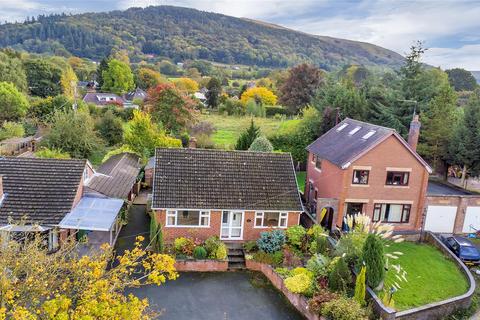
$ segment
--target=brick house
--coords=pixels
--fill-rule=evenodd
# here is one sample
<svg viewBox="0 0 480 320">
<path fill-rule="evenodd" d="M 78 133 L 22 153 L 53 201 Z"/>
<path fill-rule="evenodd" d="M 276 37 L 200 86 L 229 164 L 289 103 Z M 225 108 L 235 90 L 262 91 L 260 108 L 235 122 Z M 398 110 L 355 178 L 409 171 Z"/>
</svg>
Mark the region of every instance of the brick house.
<svg viewBox="0 0 480 320">
<path fill-rule="evenodd" d="M 393 129 L 379 126 L 347 118 L 330 130 L 307 147 L 308 154 L 305 196 L 310 212 L 315 212 L 317 221 L 329 229 L 343 228 L 346 216 L 358 213 L 364 213 L 371 217 L 373 222 L 380 221 L 393 224 L 396 230 L 419 230 L 421 226 L 429 175 L 432 168 L 415 152 L 421 126 L 416 115 L 411 124 L 408 143 Z"/>
<path fill-rule="evenodd" d="M 197 238 L 204 240 L 212 235 L 228 241 L 244 241 L 257 239 L 261 232 L 278 228 L 282 229 L 298 224 L 303 207 L 299 195 L 291 155 L 284 153 L 274 153 L 193 149 L 156 149 L 152 206 L 155 220 L 162 225 L 165 239 L 169 241 L 181 236 Z"/>
</svg>

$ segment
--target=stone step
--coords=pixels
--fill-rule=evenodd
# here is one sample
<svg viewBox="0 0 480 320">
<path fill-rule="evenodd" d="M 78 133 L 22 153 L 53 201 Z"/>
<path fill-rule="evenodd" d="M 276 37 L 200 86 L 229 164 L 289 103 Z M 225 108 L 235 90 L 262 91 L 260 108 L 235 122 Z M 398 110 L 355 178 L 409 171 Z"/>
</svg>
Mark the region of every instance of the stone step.
<svg viewBox="0 0 480 320">
<path fill-rule="evenodd" d="M 228 259 L 229 263 L 232 262 L 232 263 L 241 262 L 245 262 L 245 258 L 242 256 L 229 256 Z"/>
<path fill-rule="evenodd" d="M 245 269 L 246 267 L 244 262 L 229 262 L 228 267 L 228 269 L 233 270 L 238 270 Z"/>
<path fill-rule="evenodd" d="M 224 242 L 227 248 L 230 249 L 243 249 L 243 244 L 238 242 Z"/>
<path fill-rule="evenodd" d="M 244 256 L 244 251 L 241 249 L 229 249 L 228 254 L 228 256 Z"/>
</svg>

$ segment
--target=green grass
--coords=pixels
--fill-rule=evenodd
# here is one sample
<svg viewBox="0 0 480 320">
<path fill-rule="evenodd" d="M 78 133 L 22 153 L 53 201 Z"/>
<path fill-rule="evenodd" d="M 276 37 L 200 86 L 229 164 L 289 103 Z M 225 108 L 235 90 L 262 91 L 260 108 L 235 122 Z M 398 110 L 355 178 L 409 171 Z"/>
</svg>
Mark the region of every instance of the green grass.
<svg viewBox="0 0 480 320">
<path fill-rule="evenodd" d="M 306 172 L 304 171 L 298 171 L 300 172 L 296 172 L 296 176 L 299 192 L 300 190 L 303 194 L 304 193 L 305 187 Z"/>
<path fill-rule="evenodd" d="M 246 116 L 242 117 L 232 116 L 227 116 L 215 114 L 201 114 L 199 121 L 207 121 L 212 123 L 216 130 L 212 137 L 215 147 L 221 149 L 233 149 L 237 140 L 240 135 L 250 124 L 250 117 Z M 254 118 L 254 123 L 260 127 L 261 133 L 267 137 L 275 133 L 288 131 L 295 127 L 301 121 L 297 119 L 284 120 L 272 118 Z"/>
<path fill-rule="evenodd" d="M 387 251 L 391 252 L 398 251 L 403 252 L 403 256 L 393 262 L 400 264 L 407 273 L 407 278 L 408 282 L 400 284 L 402 288 L 394 294 L 393 300 L 395 309 L 400 310 L 404 310 L 434 302 L 436 302 L 465 293 L 468 289 L 468 283 L 464 276 L 457 268 L 453 261 L 449 260 L 437 249 L 428 245 L 409 242 L 404 242 L 391 245 Z M 395 272 L 391 271 L 387 273 L 386 282 L 395 278 Z"/>
</svg>

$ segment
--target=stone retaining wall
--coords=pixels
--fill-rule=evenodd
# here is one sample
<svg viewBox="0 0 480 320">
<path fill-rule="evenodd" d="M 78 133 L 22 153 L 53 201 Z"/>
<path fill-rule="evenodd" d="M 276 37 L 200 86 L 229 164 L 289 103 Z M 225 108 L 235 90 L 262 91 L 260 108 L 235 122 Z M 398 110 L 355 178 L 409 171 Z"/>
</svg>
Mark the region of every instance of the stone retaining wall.
<svg viewBox="0 0 480 320">
<path fill-rule="evenodd" d="M 246 268 L 250 270 L 261 272 L 270 280 L 274 287 L 281 291 L 284 295 L 295 308 L 308 320 L 324 320 L 324 318 L 318 315 L 313 313 L 309 310 L 307 298 L 299 294 L 292 293 L 284 286 L 284 282 L 282 278 L 274 271 L 274 268 L 267 264 L 261 263 L 251 260 L 246 260 Z"/>
<path fill-rule="evenodd" d="M 178 272 L 224 272 L 228 270 L 228 260 L 223 261 L 215 260 L 177 260 L 175 263 L 175 267 Z"/>
</svg>

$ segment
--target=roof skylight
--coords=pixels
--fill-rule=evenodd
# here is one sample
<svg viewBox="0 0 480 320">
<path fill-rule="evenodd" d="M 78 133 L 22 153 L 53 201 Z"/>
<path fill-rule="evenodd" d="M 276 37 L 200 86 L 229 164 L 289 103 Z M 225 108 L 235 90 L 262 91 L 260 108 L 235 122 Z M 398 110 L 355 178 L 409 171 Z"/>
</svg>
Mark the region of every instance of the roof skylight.
<svg viewBox="0 0 480 320">
<path fill-rule="evenodd" d="M 358 126 L 356 127 L 349 132 L 349 135 L 352 135 L 359 131 L 361 128 L 362 127 Z"/>
<path fill-rule="evenodd" d="M 335 130 L 339 132 L 340 131 L 341 131 L 348 126 L 348 123 L 345 123 L 343 124 L 339 127 Z"/>
<path fill-rule="evenodd" d="M 372 130 L 370 131 L 363 136 L 362 139 L 367 139 L 374 135 L 376 132 L 375 130 Z"/>
</svg>

